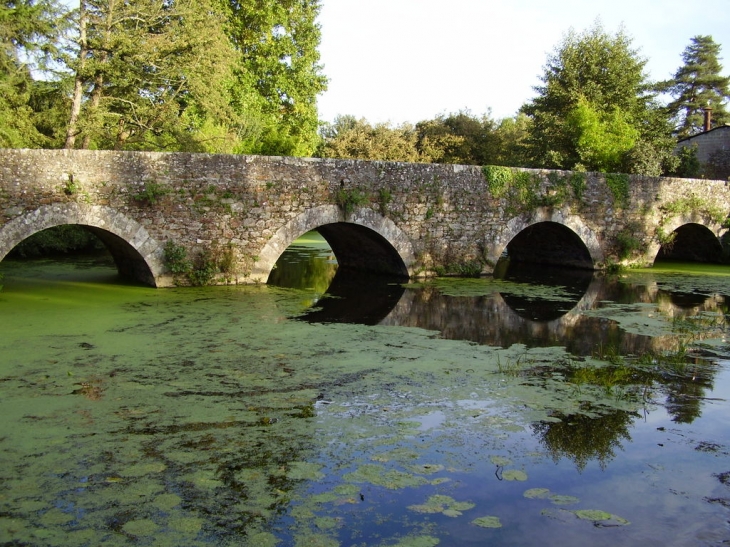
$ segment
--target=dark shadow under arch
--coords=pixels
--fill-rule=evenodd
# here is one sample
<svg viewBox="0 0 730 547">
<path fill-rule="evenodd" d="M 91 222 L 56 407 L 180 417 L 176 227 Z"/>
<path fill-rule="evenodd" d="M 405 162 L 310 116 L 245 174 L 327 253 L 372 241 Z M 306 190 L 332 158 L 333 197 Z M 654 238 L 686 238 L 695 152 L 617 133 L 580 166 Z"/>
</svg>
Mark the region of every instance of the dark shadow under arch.
<svg viewBox="0 0 730 547">
<path fill-rule="evenodd" d="M 63 226 L 77 226 L 88 232 L 98 239 L 111 256 L 113 260 L 119 275 L 128 280 L 140 282 L 147 285 L 156 286 L 155 280 L 149 266 L 137 250 L 128 242 L 121 237 L 104 229 L 88 225 L 72 223 L 59 224 L 30 233 L 23 241 L 42 232 Z"/>
<path fill-rule="evenodd" d="M 110 232 L 100 228 L 89 226 L 85 226 L 86 229 L 97 237 L 104 245 L 112 256 L 120 276 L 125 278 L 143 283 L 150 286 L 156 286 L 155 278 L 150 268 L 138 251 L 122 238 Z"/>
<path fill-rule="evenodd" d="M 669 243 L 662 245 L 655 260 L 671 260 L 710 263 L 722 263 L 723 251 L 721 242 L 709 228 L 697 223 L 687 223 L 677 228 L 672 232 L 673 240 Z"/>
<path fill-rule="evenodd" d="M 594 264 L 590 253 L 587 247 L 580 237 L 572 230 L 564 225 L 555 222 L 545 221 L 530 225 L 521 231 L 507 244 L 506 249 L 507 258 L 512 262 L 542 264 L 582 269 L 594 269 Z"/>
<path fill-rule="evenodd" d="M 338 222 L 321 226 L 316 229 L 329 244 L 339 264 L 338 271 L 353 271 L 408 279 L 409 275 L 408 270 L 403 260 L 390 242 L 375 231 L 362 225 L 343 222 Z"/>
</svg>

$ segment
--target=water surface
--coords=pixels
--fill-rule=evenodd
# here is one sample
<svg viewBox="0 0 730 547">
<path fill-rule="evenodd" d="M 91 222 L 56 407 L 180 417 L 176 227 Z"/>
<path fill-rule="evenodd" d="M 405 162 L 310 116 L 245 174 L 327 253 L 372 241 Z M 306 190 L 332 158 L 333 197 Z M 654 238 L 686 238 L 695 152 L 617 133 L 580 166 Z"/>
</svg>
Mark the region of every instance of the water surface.
<svg viewBox="0 0 730 547">
<path fill-rule="evenodd" d="M 4 288 L 0 293 L 0 413 L 0 542 L 10 545 L 314 545 L 318 546 L 545 545 L 718 545 L 730 540 L 730 352 L 728 338 L 728 270 L 631 272 L 621 279 L 553 271 L 539 279 L 514 269 L 497 279 L 441 279 L 421 284 L 374 283 L 341 275 L 331 257 L 321 245 L 315 253 L 329 266 L 313 265 L 302 289 L 282 266 L 279 285 L 158 290 L 121 283 L 109 267 L 88 261 L 3 261 Z"/>
</svg>

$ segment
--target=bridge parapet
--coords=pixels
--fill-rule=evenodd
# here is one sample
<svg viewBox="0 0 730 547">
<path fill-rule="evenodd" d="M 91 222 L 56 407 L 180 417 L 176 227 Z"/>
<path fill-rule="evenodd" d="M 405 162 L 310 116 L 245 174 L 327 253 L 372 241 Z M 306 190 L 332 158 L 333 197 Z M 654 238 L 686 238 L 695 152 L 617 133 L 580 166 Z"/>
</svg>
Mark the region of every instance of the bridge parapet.
<svg viewBox="0 0 730 547">
<path fill-rule="evenodd" d="M 194 257 L 201 253 L 214 257 L 222 268 L 217 281 L 239 283 L 264 281 L 277 257 L 302 230 L 318 228 L 330 242 L 342 265 L 413 276 L 434 272 L 463 271 L 466 265 L 489 273 L 506 248 L 512 256 L 527 256 L 537 251 L 529 238 L 515 238 L 530 229 L 544 238 L 538 248 L 555 251 L 554 261 L 601 268 L 611 262 L 650 263 L 675 228 L 688 223 L 703 225 L 718 238 L 726 233 L 730 199 L 728 184 L 721 181 L 657 178 L 469 166 L 299 158 L 174 153 L 0 149 L 0 259 L 27 236 L 60 223 L 88 225 L 112 251 L 122 272 L 155 285 L 171 284 L 172 276 L 163 254 L 166 243 L 173 242 Z M 560 238 L 563 228 L 574 234 L 585 249 L 571 255 Z"/>
</svg>

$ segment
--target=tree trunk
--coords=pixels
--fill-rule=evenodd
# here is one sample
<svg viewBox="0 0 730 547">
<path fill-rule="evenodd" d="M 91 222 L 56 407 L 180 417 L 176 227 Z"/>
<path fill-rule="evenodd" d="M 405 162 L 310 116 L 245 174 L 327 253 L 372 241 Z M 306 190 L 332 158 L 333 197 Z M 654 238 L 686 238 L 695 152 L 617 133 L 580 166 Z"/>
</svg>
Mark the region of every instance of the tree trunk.
<svg viewBox="0 0 730 547">
<path fill-rule="evenodd" d="M 87 36 L 86 32 L 87 20 L 87 12 L 85 8 L 85 2 L 81 0 L 80 5 L 79 30 L 79 52 L 78 65 L 76 69 L 71 111 L 67 127 L 65 144 L 63 148 L 72 149 L 75 147 L 75 142 L 78 131 L 78 121 L 80 114 L 83 95 L 83 79 L 82 74 L 88 52 Z"/>
</svg>

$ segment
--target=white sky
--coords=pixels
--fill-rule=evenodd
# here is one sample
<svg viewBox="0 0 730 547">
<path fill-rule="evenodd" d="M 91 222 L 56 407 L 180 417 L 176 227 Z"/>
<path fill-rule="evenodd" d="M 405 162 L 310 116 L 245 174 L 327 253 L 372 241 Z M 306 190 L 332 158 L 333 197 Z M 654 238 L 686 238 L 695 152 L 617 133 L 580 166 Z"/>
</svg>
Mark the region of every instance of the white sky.
<svg viewBox="0 0 730 547">
<path fill-rule="evenodd" d="M 647 71 L 652 81 L 670 78 L 682 63 L 681 54 L 694 35 L 710 35 L 720 44 L 724 76 L 730 74 L 730 0 L 323 0 L 319 21 L 322 32 L 320 52 L 325 75 L 329 78 L 329 88 L 318 100 L 320 119 L 331 122 L 338 113 L 367 118 L 368 122 L 412 123 L 465 109 L 478 116 L 491 109 L 491 116 L 497 119 L 514 115 L 522 104 L 532 97 L 547 57 L 571 27 L 580 32 L 591 27 L 598 17 L 606 31 L 614 35 L 622 25 L 643 57 L 648 58 Z"/>
</svg>

